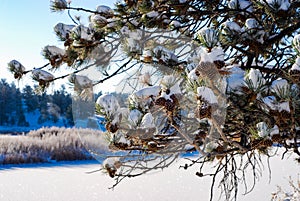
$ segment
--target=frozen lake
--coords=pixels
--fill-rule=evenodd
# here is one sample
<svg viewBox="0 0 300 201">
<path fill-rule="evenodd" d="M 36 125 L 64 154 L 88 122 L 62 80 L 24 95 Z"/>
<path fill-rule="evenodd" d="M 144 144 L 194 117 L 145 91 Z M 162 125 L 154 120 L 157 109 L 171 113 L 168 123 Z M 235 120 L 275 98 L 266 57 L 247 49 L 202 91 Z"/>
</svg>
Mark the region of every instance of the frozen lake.
<svg viewBox="0 0 300 201">
<path fill-rule="evenodd" d="M 113 184 L 114 180 L 100 172 L 89 174 L 86 173 L 100 168 L 98 163 L 94 161 L 74 162 L 58 163 L 54 165 L 49 164 L 16 166 L 0 166 L 0 200 L 3 201 L 100 201 L 116 201 L 120 200 L 127 201 L 187 201 L 196 200 L 203 201 L 208 200 L 210 188 L 210 178 L 200 178 L 194 175 L 198 168 L 194 167 L 188 170 L 178 169 L 179 165 L 185 164 L 182 158 L 177 163 L 165 170 L 139 177 L 125 180 L 118 185 L 114 190 L 107 189 Z M 296 179 L 300 172 L 299 165 L 291 159 L 281 161 L 279 156 L 270 160 L 272 171 L 272 178 L 271 183 L 267 182 L 269 177 L 267 168 L 266 167 L 262 177 L 257 184 L 253 192 L 245 196 L 239 195 L 238 200 L 249 201 L 258 200 L 271 200 L 271 193 L 277 190 L 276 186 L 279 185 L 289 190 L 288 177 L 291 176 Z M 220 194 L 216 193 L 214 200 L 218 200 Z"/>
</svg>

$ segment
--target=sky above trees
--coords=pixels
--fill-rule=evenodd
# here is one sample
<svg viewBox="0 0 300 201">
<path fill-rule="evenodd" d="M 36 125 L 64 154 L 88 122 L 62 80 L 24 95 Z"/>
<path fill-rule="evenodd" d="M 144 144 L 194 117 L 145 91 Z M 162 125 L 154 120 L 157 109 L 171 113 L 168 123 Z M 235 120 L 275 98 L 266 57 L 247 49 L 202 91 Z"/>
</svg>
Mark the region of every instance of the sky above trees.
<svg viewBox="0 0 300 201">
<path fill-rule="evenodd" d="M 27 68 L 40 67 L 47 63 L 41 54 L 42 48 L 47 45 L 55 45 L 59 47 L 63 46 L 62 42 L 60 42 L 54 33 L 53 28 L 59 21 L 68 24 L 73 24 L 67 13 L 53 13 L 50 9 L 50 0 L 46 1 L 42 1 L 30 0 L 22 1 L 0 0 L 0 25 L 1 29 L 0 34 L 0 78 L 5 78 L 10 83 L 15 81 L 12 74 L 7 69 L 7 63 L 14 59 L 19 60 Z M 87 1 L 81 0 L 73 0 L 71 5 L 80 6 L 87 8 L 94 9 L 96 5 L 100 4 L 112 6 L 114 1 L 105 0 L 101 1 L 91 0 Z M 30 76 L 26 76 L 22 82 L 27 84 L 33 83 L 30 81 Z M 87 20 L 86 14 L 82 13 L 82 21 L 84 24 Z M 72 14 L 76 15 L 79 13 L 72 13 Z M 23 85 L 21 82 L 20 87 Z"/>
</svg>

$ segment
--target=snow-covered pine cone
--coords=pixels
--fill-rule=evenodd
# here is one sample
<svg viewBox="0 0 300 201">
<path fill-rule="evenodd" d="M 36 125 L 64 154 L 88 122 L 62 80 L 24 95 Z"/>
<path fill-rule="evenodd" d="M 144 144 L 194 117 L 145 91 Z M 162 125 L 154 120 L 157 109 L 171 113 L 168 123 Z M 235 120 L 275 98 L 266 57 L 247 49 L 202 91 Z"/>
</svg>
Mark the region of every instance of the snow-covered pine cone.
<svg viewBox="0 0 300 201">
<path fill-rule="evenodd" d="M 116 168 L 109 165 L 110 164 L 105 164 L 105 168 L 111 178 L 113 178 L 115 175 L 117 171 L 117 169 Z"/>
</svg>

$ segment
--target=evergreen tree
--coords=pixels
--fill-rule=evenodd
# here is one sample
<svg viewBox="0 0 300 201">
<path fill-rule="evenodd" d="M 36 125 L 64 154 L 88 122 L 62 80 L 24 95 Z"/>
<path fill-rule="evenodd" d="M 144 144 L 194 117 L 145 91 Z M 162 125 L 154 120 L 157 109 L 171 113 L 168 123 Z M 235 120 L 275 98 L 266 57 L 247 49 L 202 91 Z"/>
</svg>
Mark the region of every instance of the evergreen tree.
<svg viewBox="0 0 300 201">
<path fill-rule="evenodd" d="M 38 100 L 39 100 L 37 95 L 34 92 L 34 91 L 31 86 L 27 85 L 23 88 L 23 89 L 22 93 L 24 101 L 26 106 L 27 112 L 34 112 L 37 108 L 39 104 L 38 105 Z"/>
<path fill-rule="evenodd" d="M 60 23 L 54 26 L 54 30 L 59 39 L 64 42 L 64 47 L 44 46 L 42 54 L 50 62 L 40 68 L 26 71 L 22 64 L 14 60 L 8 64 L 11 71 L 18 80 L 28 72 L 32 72 L 33 79 L 38 82 L 41 92 L 45 91 L 51 83 L 58 79 L 68 77 L 68 81 L 74 86 L 73 114 L 75 119 L 85 119 L 94 115 L 94 101 L 93 86 L 100 84 L 122 73 L 125 77 L 116 91 L 129 94 L 128 99 L 120 104 L 113 94 L 103 94 L 96 100 L 96 113 L 105 117 L 106 135 L 111 149 L 126 152 L 125 156 L 104 160 L 103 166 L 111 177 L 116 177 L 116 185 L 125 178 L 141 175 L 150 171 L 167 167 L 181 154 L 196 151 L 200 153 L 199 158 L 185 165 L 185 169 L 200 163 L 200 168 L 196 175 L 200 177 L 213 175 L 213 189 L 216 178 L 220 178 L 220 184 L 227 200 L 231 198 L 237 199 L 238 182 L 244 182 L 247 190 L 247 181 L 238 177 L 250 169 L 255 179 L 257 174 L 257 164 L 261 165 L 260 154 L 271 156 L 272 146 L 274 144 L 294 153 L 296 158 L 300 162 L 300 86 L 300 1 L 276 0 L 261 1 L 249 0 L 199 0 L 131 1 L 117 2 L 114 9 L 101 5 L 94 10 L 73 7 L 64 0 L 53 0 L 50 7 L 54 11 L 85 11 L 89 16 L 89 24 L 85 25 L 70 15 L 75 24 L 71 25 Z M 50 73 L 64 65 L 74 72 L 55 77 Z M 81 71 L 93 68 L 101 72 L 101 77 L 79 75 Z M 217 163 L 213 173 L 205 173 L 203 167 L 213 161 Z M 154 163 L 152 158 L 159 158 L 158 162 Z M 124 103 L 128 108 L 123 108 Z"/>
</svg>

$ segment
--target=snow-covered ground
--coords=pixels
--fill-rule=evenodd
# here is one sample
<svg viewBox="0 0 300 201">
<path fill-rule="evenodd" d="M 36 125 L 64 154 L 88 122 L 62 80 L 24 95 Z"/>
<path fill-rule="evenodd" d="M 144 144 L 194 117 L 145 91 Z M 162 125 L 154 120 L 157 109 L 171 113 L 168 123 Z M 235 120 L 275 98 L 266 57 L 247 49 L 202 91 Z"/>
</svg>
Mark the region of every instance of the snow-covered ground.
<svg viewBox="0 0 300 201">
<path fill-rule="evenodd" d="M 3 201 L 100 201 L 116 201 L 120 200 L 127 201 L 151 201 L 155 200 L 172 201 L 187 201 L 198 200 L 204 201 L 208 200 L 210 189 L 210 178 L 200 178 L 194 175 L 198 168 L 192 168 L 188 170 L 178 169 L 179 165 L 185 162 L 181 159 L 169 168 L 162 171 L 139 177 L 125 180 L 113 190 L 108 189 L 113 183 L 112 179 L 100 172 L 89 174 L 87 172 L 99 169 L 99 164 L 94 161 L 62 162 L 64 163 L 51 164 L 16 166 L 0 166 L 0 200 Z M 249 201 L 257 200 L 262 201 L 271 199 L 271 193 L 277 190 L 277 184 L 289 191 L 291 190 L 288 184 L 289 175 L 296 180 L 300 172 L 299 166 L 292 158 L 281 161 L 279 157 L 275 157 L 270 160 L 270 164 L 272 168 L 272 179 L 270 183 L 268 181 L 269 177 L 267 167 L 263 173 L 263 176 L 257 184 L 253 192 L 245 196 L 240 194 L 238 200 Z M 219 195 L 216 191 L 215 200 L 218 200 Z"/>
</svg>

